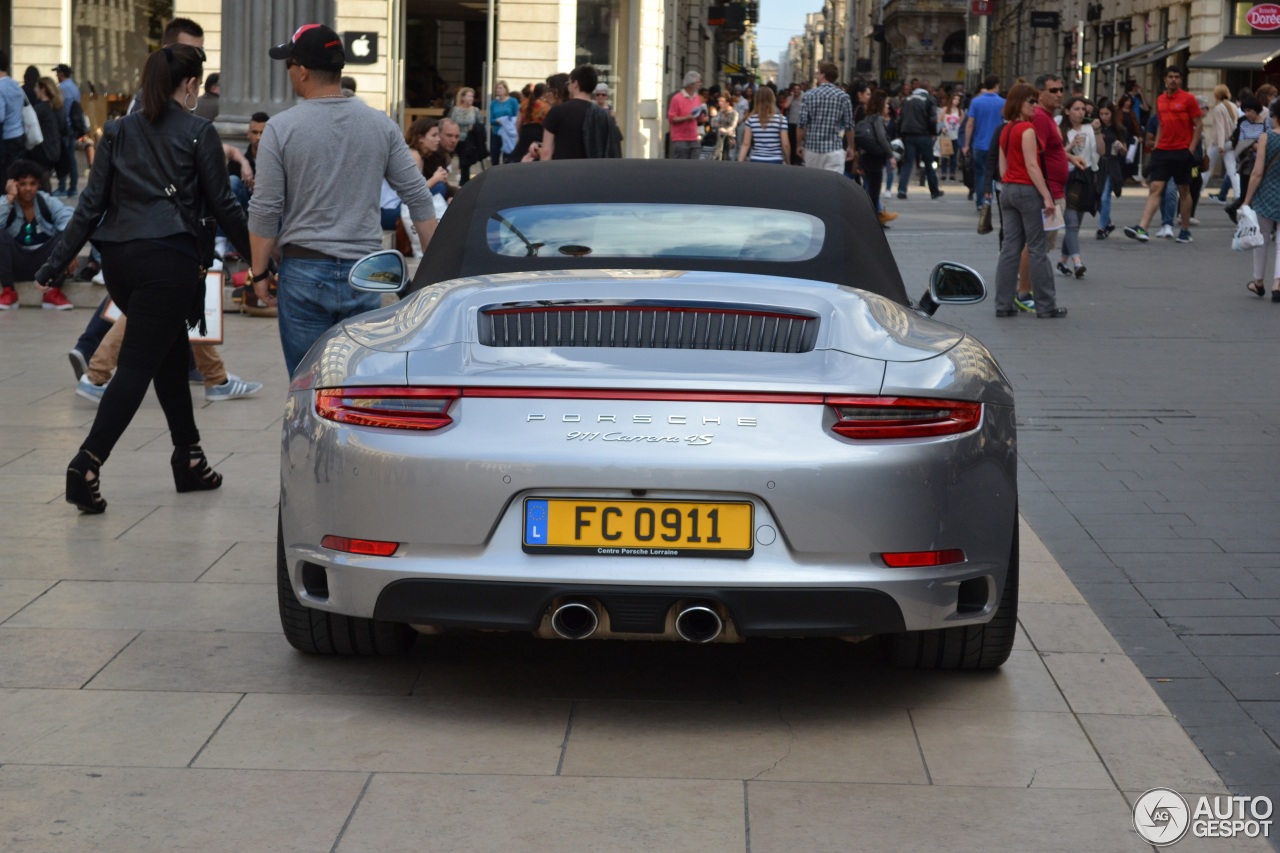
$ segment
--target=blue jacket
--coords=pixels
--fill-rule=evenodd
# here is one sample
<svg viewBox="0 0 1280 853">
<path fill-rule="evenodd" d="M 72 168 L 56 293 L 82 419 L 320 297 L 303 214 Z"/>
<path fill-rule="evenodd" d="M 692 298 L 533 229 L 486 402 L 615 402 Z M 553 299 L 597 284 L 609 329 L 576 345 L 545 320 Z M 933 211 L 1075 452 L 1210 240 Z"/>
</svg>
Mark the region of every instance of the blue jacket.
<svg viewBox="0 0 1280 853">
<path fill-rule="evenodd" d="M 37 196 L 43 200 L 43 210 L 39 200 L 35 204 L 35 221 L 38 232 L 53 238 L 62 233 L 72 218 L 73 209 L 45 192 L 39 190 Z M 0 195 L 0 225 L 13 238 L 17 239 L 25 222 L 20 203 L 15 202 L 11 204 L 6 196 Z M 16 214 L 10 223 L 10 214 L 16 207 Z M 44 209 L 48 211 L 51 218 L 45 218 Z"/>
</svg>

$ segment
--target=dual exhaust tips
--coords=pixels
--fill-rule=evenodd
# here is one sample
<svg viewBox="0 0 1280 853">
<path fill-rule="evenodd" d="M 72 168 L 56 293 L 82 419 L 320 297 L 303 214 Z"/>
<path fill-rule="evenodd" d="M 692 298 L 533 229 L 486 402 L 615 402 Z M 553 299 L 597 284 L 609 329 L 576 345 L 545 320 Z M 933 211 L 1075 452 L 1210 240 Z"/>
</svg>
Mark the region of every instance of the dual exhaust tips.
<svg viewBox="0 0 1280 853">
<path fill-rule="evenodd" d="M 553 612 L 551 618 L 551 627 L 558 637 L 571 640 L 585 639 L 595 634 L 601 624 L 597 608 L 591 604 L 583 601 L 569 601 L 558 606 Z M 693 643 L 707 643 L 716 640 L 724 631 L 724 621 L 716 610 L 706 605 L 696 604 L 685 606 L 678 611 L 675 618 L 675 630 L 680 639 Z"/>
</svg>

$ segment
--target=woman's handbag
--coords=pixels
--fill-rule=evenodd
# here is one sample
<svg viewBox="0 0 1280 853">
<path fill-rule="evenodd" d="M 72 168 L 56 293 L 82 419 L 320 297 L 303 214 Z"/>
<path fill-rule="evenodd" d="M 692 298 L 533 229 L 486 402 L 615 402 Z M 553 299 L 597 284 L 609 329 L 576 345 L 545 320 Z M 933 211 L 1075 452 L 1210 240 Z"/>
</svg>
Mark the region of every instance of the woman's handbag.
<svg viewBox="0 0 1280 853">
<path fill-rule="evenodd" d="M 1093 170 L 1084 169 L 1072 169 L 1068 178 L 1065 203 L 1067 208 L 1083 213 L 1096 214 L 1098 210 L 1099 195 Z"/>
<path fill-rule="evenodd" d="M 24 94 L 23 99 L 22 117 L 25 137 L 24 143 L 26 150 L 32 150 L 42 145 L 44 141 L 44 135 L 34 108 Z"/>
<path fill-rule="evenodd" d="M 1237 212 L 1237 226 L 1232 241 L 1232 249 L 1238 251 L 1244 251 L 1265 245 L 1266 239 L 1261 230 L 1256 214 L 1250 206 L 1242 205 Z"/>
</svg>

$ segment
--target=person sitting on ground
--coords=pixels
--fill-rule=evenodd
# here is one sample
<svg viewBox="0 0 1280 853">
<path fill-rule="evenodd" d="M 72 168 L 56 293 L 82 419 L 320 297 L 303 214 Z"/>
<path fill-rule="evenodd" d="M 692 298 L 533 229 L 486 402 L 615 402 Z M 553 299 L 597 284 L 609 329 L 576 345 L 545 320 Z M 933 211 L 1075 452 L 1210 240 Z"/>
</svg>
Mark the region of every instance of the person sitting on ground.
<svg viewBox="0 0 1280 853">
<path fill-rule="evenodd" d="M 5 195 L 0 201 L 0 295 L 0 311 L 18 308 L 19 297 L 15 287 L 16 280 L 30 280 L 52 254 L 73 214 L 73 210 L 42 189 L 48 182 L 47 172 L 32 160 L 19 160 L 10 167 Z M 61 290 L 61 283 L 67 273 L 74 271 L 74 260 L 64 273 L 51 280 L 43 296 L 42 308 L 50 310 L 69 310 L 74 307 Z"/>
</svg>

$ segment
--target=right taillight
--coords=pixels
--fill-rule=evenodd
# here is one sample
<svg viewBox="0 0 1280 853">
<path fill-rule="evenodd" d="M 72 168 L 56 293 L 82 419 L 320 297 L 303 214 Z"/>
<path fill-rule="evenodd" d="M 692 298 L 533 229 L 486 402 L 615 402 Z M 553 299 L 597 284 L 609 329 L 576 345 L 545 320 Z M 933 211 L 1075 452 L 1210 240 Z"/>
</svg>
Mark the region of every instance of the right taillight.
<svg viewBox="0 0 1280 853">
<path fill-rule="evenodd" d="M 345 424 L 393 429 L 424 430 L 436 430 L 453 423 L 447 410 L 462 393 L 458 388 L 391 387 L 362 387 L 321 389 L 316 392 L 316 411 L 322 418 Z"/>
<path fill-rule="evenodd" d="M 980 424 L 982 408 L 980 403 L 920 398 L 890 397 L 828 397 L 825 402 L 835 410 L 837 421 L 831 429 L 839 435 L 854 439 L 894 439 L 931 437 L 958 434 L 975 429 Z"/>
</svg>

